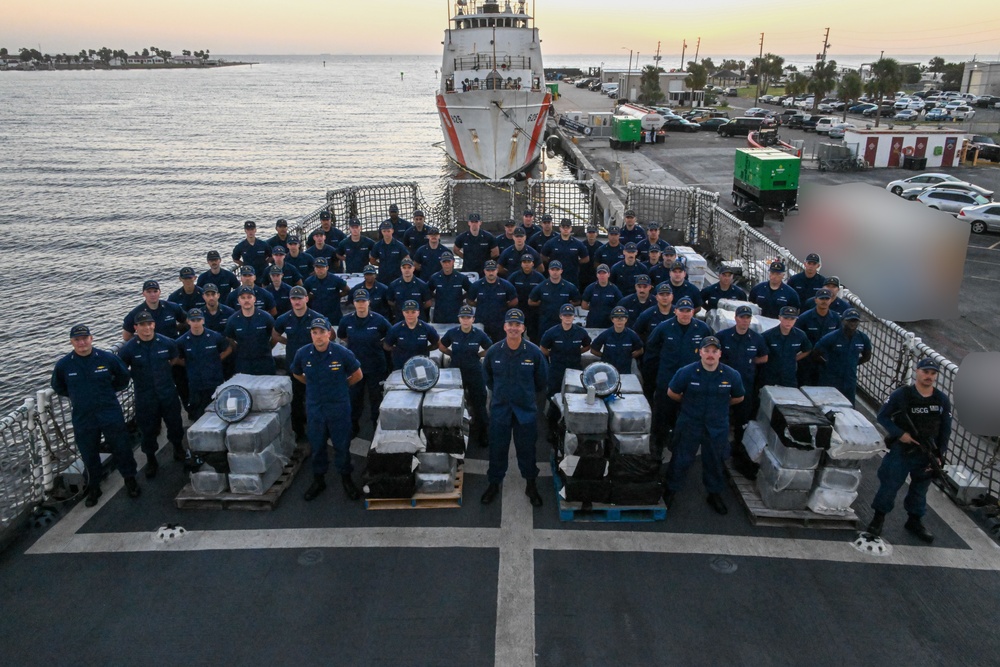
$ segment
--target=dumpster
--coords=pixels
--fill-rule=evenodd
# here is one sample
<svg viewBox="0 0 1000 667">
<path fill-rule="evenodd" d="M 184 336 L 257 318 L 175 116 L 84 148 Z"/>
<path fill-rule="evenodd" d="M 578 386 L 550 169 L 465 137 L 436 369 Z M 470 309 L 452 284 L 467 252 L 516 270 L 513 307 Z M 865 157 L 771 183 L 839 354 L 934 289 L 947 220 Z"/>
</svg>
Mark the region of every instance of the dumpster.
<svg viewBox="0 0 1000 667">
<path fill-rule="evenodd" d="M 926 157 L 920 157 L 904 155 L 903 160 L 902 168 L 906 170 L 917 171 L 923 171 L 926 169 L 927 159 Z"/>
</svg>

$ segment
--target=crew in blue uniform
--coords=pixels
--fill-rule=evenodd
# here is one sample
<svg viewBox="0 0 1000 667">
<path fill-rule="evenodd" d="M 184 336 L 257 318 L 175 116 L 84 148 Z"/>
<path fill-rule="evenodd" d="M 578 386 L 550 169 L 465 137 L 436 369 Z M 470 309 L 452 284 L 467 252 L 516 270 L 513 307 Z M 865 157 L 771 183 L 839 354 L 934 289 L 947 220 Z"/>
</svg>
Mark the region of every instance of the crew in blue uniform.
<svg viewBox="0 0 1000 667">
<path fill-rule="evenodd" d="M 373 432 L 377 424 L 382 396 L 382 384 L 388 374 L 388 367 L 383 342 L 392 325 L 382 316 L 371 311 L 369 295 L 365 289 L 359 289 L 354 296 L 355 312 L 347 314 L 342 320 L 337 330 L 337 337 L 346 342 L 346 346 L 357 358 L 363 373 L 362 379 L 351 387 L 351 438 L 356 437 L 360 430 L 360 421 L 363 410 L 365 394 L 368 396 L 370 416 Z"/>
<path fill-rule="evenodd" d="M 581 297 L 578 287 L 562 278 L 563 266 L 559 260 L 553 260 L 549 265 L 549 278 L 534 288 L 529 296 L 528 306 L 539 309 L 539 331 L 541 335 L 550 328 L 557 325 L 560 320 L 560 309 L 565 304 L 580 305 Z"/>
<path fill-rule="evenodd" d="M 727 266 L 723 266 L 719 272 L 719 281 L 701 290 L 702 305 L 707 310 L 712 310 L 718 308 L 718 302 L 722 299 L 744 301 L 748 300 L 747 293 L 740 287 L 734 284 L 734 268 Z"/>
<path fill-rule="evenodd" d="M 513 219 L 509 219 L 504 222 L 504 233 L 495 236 L 496 241 L 499 254 L 501 256 L 507 248 L 511 247 L 514 243 L 513 232 L 517 225 Z"/>
<path fill-rule="evenodd" d="M 553 217 L 549 214 L 542 214 L 540 222 L 540 226 L 535 233 L 528 237 L 527 244 L 542 255 L 542 249 L 547 242 L 558 237 L 557 233 L 553 229 Z"/>
<path fill-rule="evenodd" d="M 481 357 L 491 346 L 492 342 L 485 332 L 473 326 L 474 309 L 467 305 L 461 308 L 458 317 L 460 324 L 446 332 L 439 342 L 439 350 L 451 358 L 451 366 L 460 370 L 464 390 L 471 417 L 470 430 L 470 441 L 484 447 L 489 446 L 488 433 L 488 419 L 486 407 L 487 395 Z"/>
<path fill-rule="evenodd" d="M 760 307 L 761 315 L 770 318 L 778 318 L 783 307 L 790 306 L 798 309 L 800 304 L 797 292 L 783 282 L 786 267 L 782 261 L 776 260 L 769 265 L 769 279 L 758 284 L 751 289 L 748 300 Z"/>
<path fill-rule="evenodd" d="M 533 341 L 539 340 L 538 322 L 539 318 L 538 309 L 528 307 L 530 295 L 535 287 L 546 281 L 544 276 L 536 268 L 538 264 L 533 254 L 525 253 L 521 258 L 520 269 L 508 276 L 508 280 L 515 288 L 519 304 L 525 314 L 526 322 L 526 336 Z"/>
<path fill-rule="evenodd" d="M 369 262 L 372 249 L 375 244 L 373 240 L 361 234 L 361 222 L 353 217 L 349 222 L 349 236 L 337 244 L 337 253 L 345 273 L 361 273 Z"/>
<path fill-rule="evenodd" d="M 588 310 L 586 321 L 587 328 L 608 328 L 611 324 L 611 312 L 623 297 L 619 288 L 610 282 L 610 270 L 607 264 L 600 264 L 596 269 L 597 281 L 587 286 L 584 290 L 582 296 L 582 307 Z"/>
<path fill-rule="evenodd" d="M 604 264 L 611 267 L 625 259 L 624 246 L 620 241 L 620 229 L 616 226 L 612 226 L 608 228 L 608 241 L 599 248 L 595 253 L 594 260 L 598 264 Z"/>
<path fill-rule="evenodd" d="M 345 234 L 339 229 L 333 225 L 333 219 L 330 210 L 325 210 L 320 212 L 319 218 L 320 222 L 320 227 L 313 231 L 308 242 L 309 249 L 313 249 L 318 243 L 322 243 L 324 247 L 329 247 L 331 251 L 335 251 L 341 241 L 345 240 Z M 331 256 L 325 253 L 318 254 L 314 252 L 310 251 L 314 258 L 321 256 L 325 256 L 330 260 Z M 317 239 L 317 231 L 322 232 L 322 239 Z"/>
<path fill-rule="evenodd" d="M 264 288 L 271 296 L 275 303 L 276 314 L 279 316 L 289 311 L 291 307 L 289 298 L 291 287 L 283 282 L 283 273 L 282 268 L 276 265 L 272 265 L 269 270 L 270 281 Z"/>
<path fill-rule="evenodd" d="M 325 476 L 329 468 L 327 441 L 331 442 L 334 449 L 334 467 L 340 473 L 345 493 L 350 500 L 358 500 L 360 494 L 351 477 L 353 470 L 350 455 L 350 429 L 348 424 L 350 409 L 349 388 L 361 380 L 363 375 L 359 362 L 351 351 L 331 341 L 330 324 L 324 317 L 313 320 L 310 331 L 312 343 L 299 349 L 291 364 L 290 371 L 296 379 L 306 386 L 307 428 L 314 479 L 304 495 L 306 502 L 315 499 L 326 487 Z"/>
<path fill-rule="evenodd" d="M 858 329 L 860 322 L 860 314 L 856 309 L 850 308 L 843 315 L 840 329 L 824 336 L 813 348 L 812 353 L 813 357 L 820 361 L 819 386 L 831 386 L 836 388 L 854 404 L 856 396 L 858 366 L 868 362 L 872 354 L 872 343 L 868 336 Z"/>
<path fill-rule="evenodd" d="M 743 445 L 743 436 L 747 425 L 757 411 L 757 395 L 755 391 L 757 368 L 768 361 L 768 347 L 762 336 L 750 328 L 753 316 L 750 306 L 738 306 L 735 312 L 735 326 L 719 331 L 716 336 L 720 341 L 722 352 L 721 362 L 739 372 L 747 396 L 745 401 L 734 407 L 730 416 L 734 429 L 733 450 L 734 464 L 739 471 L 749 478 L 755 478 L 757 466 L 749 457 Z"/>
<path fill-rule="evenodd" d="M 546 242 L 542 247 L 541 252 L 544 261 L 547 265 L 556 260 L 560 261 L 563 267 L 563 279 L 575 285 L 580 286 L 580 271 L 581 265 L 589 262 L 589 254 L 583 243 L 577 239 L 572 237 L 572 221 L 568 218 L 561 218 L 558 236 Z"/>
<path fill-rule="evenodd" d="M 336 244 L 331 244 L 326 241 L 326 235 L 322 228 L 318 228 L 313 231 L 309 247 L 309 253 L 315 260 L 322 259 L 326 259 L 329 267 L 332 271 L 336 271 L 340 269 L 340 262 L 338 254 L 339 242 Z"/>
<path fill-rule="evenodd" d="M 602 244 L 597 240 L 598 228 L 596 225 L 588 225 L 585 229 L 585 237 L 583 242 L 584 247 L 587 252 L 588 261 L 581 265 L 578 287 L 583 289 L 596 281 L 596 268 L 598 264 L 595 261 L 595 257 Z"/>
<path fill-rule="evenodd" d="M 382 239 L 372 247 L 370 258 L 371 263 L 378 267 L 378 281 L 387 285 L 401 276 L 400 265 L 403 258 L 409 256 L 409 252 L 399 240 L 393 238 L 393 227 L 391 221 L 384 221 L 379 227 Z"/>
<path fill-rule="evenodd" d="M 314 267 L 314 275 L 305 280 L 304 286 L 310 295 L 310 308 L 318 312 L 329 319 L 332 326 L 336 326 L 342 317 L 341 299 L 349 293 L 346 281 L 338 275 L 329 273 L 326 258 L 317 258 Z"/>
<path fill-rule="evenodd" d="M 434 300 L 434 308 L 432 322 L 437 323 L 457 323 L 460 309 L 464 305 L 467 294 L 473 284 L 467 275 L 454 271 L 454 257 L 450 251 L 445 250 L 440 257 L 441 270 L 432 275 L 428 284 Z"/>
<path fill-rule="evenodd" d="M 176 290 L 168 296 L 168 301 L 176 304 L 181 307 L 185 313 L 194 308 L 204 308 L 203 290 L 195 285 L 196 275 L 194 269 L 190 267 L 183 267 L 179 273 L 179 278 L 182 284 L 181 288 Z"/>
<path fill-rule="evenodd" d="M 728 509 L 721 496 L 726 483 L 725 459 L 729 456 L 729 409 L 743 401 L 745 390 L 739 373 L 720 361 L 722 345 L 716 336 L 707 336 L 701 342 L 698 361 L 682 367 L 671 380 L 667 392 L 670 399 L 681 404 L 672 445 L 673 454 L 667 469 L 664 487 L 664 502 L 669 508 L 700 448 L 702 457 L 702 480 L 707 493 L 707 503 L 719 514 L 726 514 Z"/>
<path fill-rule="evenodd" d="M 128 341 L 135 333 L 135 317 L 142 312 L 146 312 L 151 316 L 156 325 L 158 333 L 172 339 L 178 338 L 180 329 L 184 327 L 186 322 L 186 315 L 179 305 L 159 299 L 161 292 L 158 282 L 154 280 L 148 280 L 143 283 L 143 302 L 128 313 L 123 320 L 122 332 L 123 340 Z"/>
<path fill-rule="evenodd" d="M 286 247 L 279 245 L 272 247 L 272 259 L 274 262 L 274 267 L 281 269 L 282 282 L 291 288 L 302 283 L 303 277 L 298 268 L 286 261 L 287 257 Z"/>
<path fill-rule="evenodd" d="M 527 239 L 531 238 L 538 228 L 534 223 L 535 213 L 533 209 L 527 208 L 522 212 L 522 220 L 519 226 L 525 230 Z"/>
<path fill-rule="evenodd" d="M 832 293 L 832 299 L 830 305 L 830 309 L 842 317 L 846 310 L 852 307 L 850 303 L 844 299 L 839 297 L 839 293 L 841 286 L 840 278 L 836 276 L 830 276 L 824 280 L 824 287 Z M 805 302 L 804 309 L 810 309 L 815 307 L 815 297 L 814 297 Z"/>
<path fill-rule="evenodd" d="M 389 284 L 388 297 L 390 305 L 393 309 L 397 321 L 402 318 L 402 304 L 411 299 L 421 305 L 420 317 L 424 320 L 428 319 L 429 309 L 433 302 L 431 292 L 426 282 L 414 276 L 415 268 L 413 260 L 408 257 L 402 260 L 400 265 L 401 277 Z"/>
<path fill-rule="evenodd" d="M 674 304 L 674 317 L 658 325 L 649 336 L 645 344 L 646 353 L 658 360 L 654 377 L 643 375 L 643 382 L 655 382 L 652 433 L 654 441 L 654 451 L 661 454 L 675 425 L 678 403 L 668 397 L 668 387 L 675 373 L 682 367 L 695 362 L 698 358 L 698 352 L 703 338 L 712 334 L 711 329 L 703 321 L 694 319 L 694 305 L 688 297 L 683 297 Z"/>
<path fill-rule="evenodd" d="M 455 257 L 448 249 L 440 243 L 440 230 L 436 227 L 427 227 L 426 242 L 413 251 L 412 255 L 416 265 L 419 277 L 428 283 L 433 275 L 441 271 L 441 259 L 445 254 Z"/>
<path fill-rule="evenodd" d="M 128 388 L 130 376 L 124 363 L 115 354 L 93 347 L 93 339 L 88 326 L 80 324 L 71 327 L 70 336 L 73 350 L 55 364 L 50 383 L 54 393 L 71 399 L 74 439 L 88 475 L 86 507 L 94 507 L 101 495 L 100 484 L 102 472 L 100 445 L 102 434 L 113 455 L 116 468 L 124 479 L 129 496 L 135 498 L 141 493 L 135 478 L 136 466 L 127 429 L 117 393 Z"/>
<path fill-rule="evenodd" d="M 230 316 L 224 334 L 235 346 L 235 372 L 255 375 L 273 375 L 276 369 L 271 350 L 272 346 L 271 338 L 275 320 L 267 313 L 256 308 L 253 288 L 242 286 L 237 291 L 240 310 Z"/>
<path fill-rule="evenodd" d="M 611 281 L 619 287 L 623 294 L 627 295 L 634 293 L 635 277 L 638 275 L 649 275 L 649 268 L 644 264 L 636 259 L 637 255 L 637 246 L 633 243 L 627 243 L 624 248 L 624 259 L 611 266 Z"/>
<path fill-rule="evenodd" d="M 477 213 L 470 213 L 468 221 L 469 229 L 456 237 L 453 248 L 453 254 L 463 259 L 463 272 L 474 272 L 482 276 L 485 264 L 488 260 L 495 259 L 500 255 L 494 237 L 489 233 L 481 230 L 481 216 Z"/>
<path fill-rule="evenodd" d="M 273 250 L 277 247 L 287 248 L 288 240 L 289 236 L 288 231 L 288 224 L 286 219 L 282 218 L 278 218 L 276 221 L 275 226 L 276 233 L 266 241 L 271 248 L 273 257 Z"/>
<path fill-rule="evenodd" d="M 399 217 L 399 206 L 394 203 L 389 206 L 389 218 L 383 221 L 383 224 L 387 222 L 390 224 L 395 238 L 401 242 L 405 235 L 405 232 L 411 228 L 412 224 L 407 220 Z"/>
<path fill-rule="evenodd" d="M 155 332 L 155 322 L 149 313 L 141 313 L 136 316 L 136 337 L 128 341 L 119 352 L 121 359 L 130 369 L 134 389 L 136 420 L 142 437 L 141 448 L 146 455 L 145 477 L 149 480 L 156 475 L 159 466 L 156 458 L 157 440 L 161 427 L 161 422 L 166 424 L 168 442 L 172 445 L 174 461 L 183 461 L 185 457 L 183 446 L 184 431 L 181 416 L 181 405 L 172 370 L 178 358 L 178 350 L 175 341 Z"/>
<path fill-rule="evenodd" d="M 821 265 L 821 259 L 819 255 L 815 253 L 811 253 L 807 255 L 804 264 L 804 271 L 791 276 L 787 282 L 788 286 L 795 290 L 799 298 L 800 304 L 805 304 L 807 300 L 814 297 L 818 289 L 823 288 L 826 278 L 818 272 Z"/>
<path fill-rule="evenodd" d="M 256 239 L 256 223 L 250 219 L 244 222 L 244 229 L 246 238 L 236 245 L 232 252 L 232 258 L 238 266 L 250 266 L 254 268 L 254 275 L 258 277 L 259 282 L 263 282 L 271 255 L 269 246 L 265 240 Z"/>
<path fill-rule="evenodd" d="M 392 311 L 388 304 L 388 286 L 382 283 L 377 280 L 377 268 L 371 265 L 367 265 L 364 269 L 363 274 L 364 281 L 350 289 L 348 297 L 349 301 L 353 302 L 354 297 L 358 290 L 363 289 L 368 293 L 369 299 L 369 307 L 372 312 L 380 314 L 392 323 Z"/>
<path fill-rule="evenodd" d="M 797 387 L 797 363 L 809 355 L 813 347 L 804 331 L 795 327 L 798 311 L 795 307 L 785 306 L 779 314 L 779 324 L 761 334 L 767 346 L 768 361 L 759 371 L 759 387 L 772 385 L 791 387 Z"/>
<path fill-rule="evenodd" d="M 662 263 L 662 255 L 660 246 L 654 245 L 647 250 L 647 260 L 648 274 L 653 285 L 658 285 L 662 282 L 670 282 L 670 267 Z"/>
<path fill-rule="evenodd" d="M 219 290 L 213 283 L 207 283 L 203 288 L 203 297 L 205 301 L 205 307 L 202 311 L 205 319 L 205 327 L 220 334 L 224 332 L 229 317 L 235 312 L 232 308 L 220 303 L 220 297 Z"/>
<path fill-rule="evenodd" d="M 636 242 L 639 260 L 647 263 L 651 268 L 655 263 L 650 261 L 649 255 L 651 248 L 656 248 L 662 253 L 668 245 L 667 242 L 659 238 L 660 234 L 660 226 L 658 222 L 651 221 L 646 224 L 646 238 Z"/>
<path fill-rule="evenodd" d="M 640 315 L 645 311 L 654 307 L 656 303 L 655 299 L 650 298 L 651 288 L 649 276 L 644 274 L 635 275 L 633 292 L 620 300 L 617 305 L 625 308 L 629 314 L 629 319 L 628 326 L 633 328 Z"/>
<path fill-rule="evenodd" d="M 841 324 L 841 316 L 829 308 L 832 298 L 831 292 L 825 288 L 819 288 L 813 301 L 814 307 L 800 314 L 796 322 L 796 327 L 804 331 L 814 347 L 825 335 L 837 331 Z M 820 365 L 809 356 L 799 362 L 798 371 L 798 378 L 799 386 L 818 386 L 819 382 Z"/>
<path fill-rule="evenodd" d="M 620 374 L 628 374 L 632 373 L 633 360 L 640 358 L 643 352 L 643 343 L 637 334 L 626 326 L 628 314 L 624 308 L 616 307 L 611 312 L 612 326 L 601 333 L 593 340 L 591 351 L 604 361 L 613 365 Z"/>
<path fill-rule="evenodd" d="M 437 347 L 440 338 L 437 332 L 433 327 L 419 319 L 420 305 L 415 301 L 410 300 L 405 302 L 402 309 L 403 321 L 395 323 L 388 331 L 384 339 L 383 346 L 385 350 L 391 352 L 391 356 L 394 370 L 402 369 L 407 360 L 415 356 L 426 356 Z"/>
<path fill-rule="evenodd" d="M 637 223 L 637 218 L 634 210 L 629 209 L 625 211 L 624 218 L 624 224 L 621 229 L 620 240 L 622 244 L 632 243 L 637 245 L 638 243 L 646 238 L 645 231 L 642 226 Z"/>
<path fill-rule="evenodd" d="M 592 341 L 586 330 L 581 326 L 574 323 L 575 309 L 571 304 L 564 304 L 560 309 L 560 323 L 544 332 L 541 338 L 540 349 L 549 361 L 547 395 L 550 397 L 559 392 L 561 388 L 564 374 L 567 369 L 581 370 L 582 354 L 589 351 Z"/>
<path fill-rule="evenodd" d="M 651 333 L 658 325 L 674 316 L 673 294 L 668 280 L 658 284 L 656 290 L 655 307 L 648 308 L 641 313 L 630 328 L 637 334 L 644 348 Z M 638 365 L 643 378 L 654 377 L 659 367 L 659 353 L 656 349 L 652 351 L 646 350 L 638 359 Z M 643 382 L 643 393 L 650 405 L 654 405 L 656 382 Z"/>
<path fill-rule="evenodd" d="M 875 536 L 881 535 L 885 517 L 894 507 L 897 494 L 909 475 L 910 483 L 904 501 L 904 508 L 909 517 L 904 527 L 922 541 L 930 544 L 935 537 L 922 525 L 922 518 L 926 513 L 926 494 L 933 478 L 932 455 L 940 466 L 944 465 L 952 424 L 951 405 L 948 396 L 935 386 L 938 378 L 939 366 L 931 358 L 923 358 L 917 364 L 915 384 L 896 389 L 879 411 L 877 420 L 886 429 L 889 452 L 883 459 L 878 471 L 880 485 L 871 505 L 876 512 L 866 531 Z"/>
<path fill-rule="evenodd" d="M 203 290 L 207 284 L 212 284 L 216 286 L 220 299 L 224 304 L 230 292 L 236 289 L 240 286 L 239 278 L 232 272 L 226 269 L 221 268 L 221 257 L 218 251 L 212 250 L 207 253 L 207 262 L 209 266 L 208 270 L 199 275 L 196 285 Z"/>
<path fill-rule="evenodd" d="M 285 368 L 289 369 L 299 349 L 311 344 L 311 324 L 317 318 L 324 317 L 320 313 L 308 307 L 308 293 L 304 286 L 295 286 L 290 291 L 291 310 L 277 318 L 272 333 L 272 344 L 285 344 Z M 291 422 L 297 440 L 306 437 L 306 422 L 305 399 L 306 389 L 304 384 L 292 376 L 292 385 Z"/>
<path fill-rule="evenodd" d="M 249 266 L 243 266 L 239 271 L 241 287 L 247 287 L 251 288 L 254 294 L 256 307 L 260 310 L 269 314 L 273 317 L 276 315 L 276 305 L 270 292 L 257 284 L 253 267 Z M 229 294 L 226 304 L 231 308 L 238 311 L 240 306 L 238 298 L 239 288 Z"/>
<path fill-rule="evenodd" d="M 188 313 L 189 330 L 179 337 L 176 342 L 180 359 L 179 364 L 185 367 L 188 384 L 188 397 L 186 408 L 190 421 L 197 421 L 204 413 L 207 406 L 211 403 L 214 390 L 224 381 L 223 361 L 232 353 L 228 339 L 216 332 L 206 328 L 204 315 L 201 309 L 193 308 Z"/>
<path fill-rule="evenodd" d="M 490 504 L 497 498 L 508 467 L 508 453 L 513 438 L 520 473 L 526 481 L 526 494 L 533 506 L 540 507 L 543 502 L 536 485 L 538 470 L 536 461 L 537 419 L 537 394 L 546 388 L 547 363 L 540 349 L 524 339 L 524 313 L 518 309 L 511 309 L 505 316 L 505 338 L 491 347 L 487 352 L 484 362 L 486 384 L 492 393 L 490 409 L 490 460 L 487 475 L 489 484 L 481 499 L 482 504 Z"/>
<path fill-rule="evenodd" d="M 680 260 L 675 260 L 670 266 L 670 284 L 675 302 L 686 296 L 691 299 L 694 305 L 696 315 L 702 306 L 702 302 L 700 290 L 692 283 L 687 278 L 687 267 L 685 262 Z"/>
<path fill-rule="evenodd" d="M 495 261 L 489 259 L 484 266 L 485 277 L 478 280 L 471 285 L 468 291 L 468 304 L 476 307 L 475 321 L 482 324 L 487 336 L 494 341 L 500 340 L 503 336 L 503 326 L 504 316 L 508 309 L 519 303 L 516 290 L 511 283 L 497 276 L 498 267 Z"/>
<path fill-rule="evenodd" d="M 419 248 L 427 243 L 430 231 L 430 227 L 425 224 L 425 215 L 423 211 L 418 209 L 414 211 L 413 216 L 412 226 L 403 232 L 400 239 L 410 252 L 412 258 Z"/>
<path fill-rule="evenodd" d="M 302 249 L 300 242 L 298 237 L 289 237 L 287 249 L 286 262 L 294 266 L 299 272 L 303 280 L 312 274 L 315 258 L 310 254 Z"/>
<path fill-rule="evenodd" d="M 513 231 L 513 244 L 499 254 L 498 265 L 500 275 L 508 279 L 521 269 L 521 262 L 525 254 L 531 255 L 533 259 L 533 269 L 539 268 L 542 263 L 541 255 L 533 248 L 527 245 L 525 229 L 517 228 Z"/>
</svg>

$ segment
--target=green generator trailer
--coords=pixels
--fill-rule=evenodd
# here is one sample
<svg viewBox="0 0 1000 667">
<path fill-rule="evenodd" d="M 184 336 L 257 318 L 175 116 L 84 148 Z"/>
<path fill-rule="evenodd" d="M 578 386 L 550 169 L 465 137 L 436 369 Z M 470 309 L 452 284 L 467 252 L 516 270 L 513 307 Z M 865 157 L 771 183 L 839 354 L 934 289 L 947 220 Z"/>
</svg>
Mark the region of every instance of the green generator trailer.
<svg viewBox="0 0 1000 667">
<path fill-rule="evenodd" d="M 735 205 L 747 214 L 752 214 L 754 208 L 775 212 L 782 221 L 787 212 L 796 206 L 800 175 L 801 161 L 798 157 L 774 148 L 747 148 L 737 150 L 735 156 L 732 198 Z M 763 215 L 759 214 L 759 223 L 763 224 Z"/>
<path fill-rule="evenodd" d="M 642 119 L 621 115 L 616 115 L 612 117 L 612 131 L 610 141 L 610 147 L 614 149 L 625 148 L 638 148 L 642 142 Z"/>
</svg>

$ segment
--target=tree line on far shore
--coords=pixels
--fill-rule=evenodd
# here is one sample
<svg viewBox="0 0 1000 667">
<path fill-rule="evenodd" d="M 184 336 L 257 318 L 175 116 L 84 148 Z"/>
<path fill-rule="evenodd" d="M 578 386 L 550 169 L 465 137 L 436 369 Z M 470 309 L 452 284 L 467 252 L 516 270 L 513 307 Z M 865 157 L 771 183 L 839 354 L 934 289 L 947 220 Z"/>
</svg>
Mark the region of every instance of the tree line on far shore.
<svg viewBox="0 0 1000 667">
<path fill-rule="evenodd" d="M 173 58 L 173 53 L 168 50 L 152 46 L 130 54 L 124 49 L 115 50 L 105 47 L 98 49 L 82 49 L 76 54 L 54 54 L 42 53 L 36 49 L 21 47 L 18 51 L 17 58 L 23 62 L 69 62 L 73 60 L 99 62 L 108 65 L 112 59 L 117 58 L 124 62 L 128 57 L 145 57 L 158 56 L 166 60 Z M 210 59 L 210 49 L 192 51 L 188 50 L 182 50 L 181 55 L 206 60 Z M 0 59 L 7 59 L 13 57 L 6 47 L 0 47 Z"/>
</svg>

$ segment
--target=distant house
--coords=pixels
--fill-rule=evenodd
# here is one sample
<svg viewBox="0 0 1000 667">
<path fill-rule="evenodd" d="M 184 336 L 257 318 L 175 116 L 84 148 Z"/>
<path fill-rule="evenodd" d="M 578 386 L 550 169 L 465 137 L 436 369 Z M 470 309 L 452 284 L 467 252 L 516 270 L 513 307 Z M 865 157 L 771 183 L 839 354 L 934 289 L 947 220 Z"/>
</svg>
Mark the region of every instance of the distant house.
<svg viewBox="0 0 1000 667">
<path fill-rule="evenodd" d="M 170 64 L 193 65 L 202 65 L 204 62 L 202 58 L 195 56 L 179 55 L 181 56 L 172 56 L 169 60 Z"/>
<path fill-rule="evenodd" d="M 130 65 L 141 65 L 160 64 L 164 64 L 165 62 L 163 58 L 157 55 L 152 55 L 148 56 L 128 56 L 126 62 Z"/>
<path fill-rule="evenodd" d="M 120 67 L 126 64 L 120 57 L 114 57 L 109 60 L 109 67 Z"/>
</svg>

